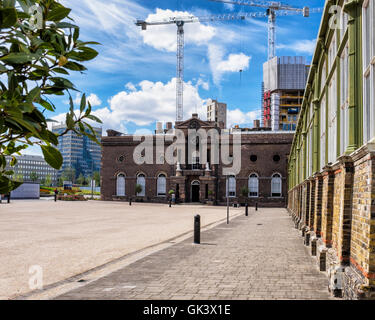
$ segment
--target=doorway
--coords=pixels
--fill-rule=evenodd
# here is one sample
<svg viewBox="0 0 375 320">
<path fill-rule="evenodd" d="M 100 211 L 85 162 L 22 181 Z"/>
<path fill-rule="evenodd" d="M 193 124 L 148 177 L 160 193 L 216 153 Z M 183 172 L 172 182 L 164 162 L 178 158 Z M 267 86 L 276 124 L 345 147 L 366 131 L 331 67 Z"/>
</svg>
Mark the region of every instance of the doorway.
<svg viewBox="0 0 375 320">
<path fill-rule="evenodd" d="M 193 181 L 191 185 L 191 202 L 199 202 L 200 200 L 200 182 L 198 181 Z"/>
</svg>

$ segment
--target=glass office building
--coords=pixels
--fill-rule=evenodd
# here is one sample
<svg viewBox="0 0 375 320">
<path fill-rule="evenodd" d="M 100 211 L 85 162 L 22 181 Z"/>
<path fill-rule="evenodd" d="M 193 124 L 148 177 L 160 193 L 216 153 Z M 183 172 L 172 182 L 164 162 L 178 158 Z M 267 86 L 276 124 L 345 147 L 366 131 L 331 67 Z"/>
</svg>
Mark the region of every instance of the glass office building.
<svg viewBox="0 0 375 320">
<path fill-rule="evenodd" d="M 75 169 L 76 177 L 78 177 L 81 173 L 85 176 L 91 176 L 96 171 L 100 171 L 101 163 L 101 145 L 99 145 L 85 136 L 78 136 L 75 132 L 71 131 L 66 134 L 58 138 L 59 143 L 58 148 L 63 157 L 63 164 L 58 173 L 58 177 L 66 169 L 71 168 Z M 66 130 L 66 124 L 60 124 L 62 125 L 53 126 L 52 131 L 57 134 L 60 134 Z M 102 128 L 93 128 L 98 140 L 101 141 L 102 132 Z"/>
</svg>

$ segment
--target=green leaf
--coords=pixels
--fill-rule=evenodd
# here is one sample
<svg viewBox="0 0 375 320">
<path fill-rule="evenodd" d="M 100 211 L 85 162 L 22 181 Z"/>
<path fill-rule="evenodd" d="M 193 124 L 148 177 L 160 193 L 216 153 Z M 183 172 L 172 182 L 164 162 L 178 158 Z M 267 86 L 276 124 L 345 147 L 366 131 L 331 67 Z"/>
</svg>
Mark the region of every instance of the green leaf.
<svg viewBox="0 0 375 320">
<path fill-rule="evenodd" d="M 48 13 L 47 18 L 48 21 L 60 21 L 67 17 L 71 11 L 71 9 L 63 7 L 62 5 L 58 5 Z"/>
<path fill-rule="evenodd" d="M 73 38 L 74 44 L 76 42 L 79 36 L 80 31 L 79 28 L 75 28 L 73 36 Z"/>
<path fill-rule="evenodd" d="M 60 23 L 56 23 L 56 27 L 59 28 L 63 28 L 61 29 L 68 28 L 73 28 L 77 29 L 78 27 L 78 26 L 65 22 L 58 22 Z"/>
<path fill-rule="evenodd" d="M 80 64 L 76 62 L 69 62 L 65 64 L 64 67 L 70 70 L 77 71 L 83 71 L 87 70 L 87 68 L 81 64 Z"/>
<path fill-rule="evenodd" d="M 11 191 L 17 189 L 22 183 L 23 182 L 18 182 L 10 180 L 10 179 L 5 176 L 0 175 L 0 194 L 7 194 Z"/>
<path fill-rule="evenodd" d="M 65 74 L 65 75 L 69 75 L 69 72 L 62 68 L 55 68 L 50 71 L 52 71 L 56 73 Z"/>
<path fill-rule="evenodd" d="M 99 53 L 95 50 L 89 47 L 81 47 L 80 46 L 79 51 L 74 51 L 68 54 L 68 57 L 71 59 L 78 61 L 88 61 L 94 59 L 98 54 Z"/>
<path fill-rule="evenodd" d="M 2 61 L 9 64 L 23 64 L 32 61 L 35 57 L 35 55 L 23 52 L 13 52 L 1 58 L 0 59 Z"/>
<path fill-rule="evenodd" d="M 10 28 L 10 27 L 14 26 L 17 22 L 17 12 L 15 8 L 14 7 L 12 8 L 0 8 L 0 29 Z"/>
<path fill-rule="evenodd" d="M 86 106 L 86 96 L 84 93 L 81 99 L 80 108 L 80 109 L 81 114 L 84 110 Z"/>
<path fill-rule="evenodd" d="M 96 122 L 101 123 L 103 122 L 99 119 L 99 118 L 95 116 L 90 114 L 91 115 L 88 115 L 85 117 Z"/>
<path fill-rule="evenodd" d="M 60 169 L 63 162 L 63 158 L 60 152 L 55 148 L 51 146 L 43 146 L 42 144 L 41 149 L 42 150 L 44 157 L 45 161 L 52 167 L 57 170 Z"/>
<path fill-rule="evenodd" d="M 39 87 L 35 87 L 35 88 L 31 90 L 29 94 L 27 96 L 26 100 L 30 102 L 34 102 L 38 101 L 40 97 L 41 89 Z"/>
<path fill-rule="evenodd" d="M 38 103 L 42 106 L 47 110 L 51 111 L 55 111 L 55 109 L 54 105 L 53 105 L 47 101 L 43 99 L 40 99 Z"/>
</svg>

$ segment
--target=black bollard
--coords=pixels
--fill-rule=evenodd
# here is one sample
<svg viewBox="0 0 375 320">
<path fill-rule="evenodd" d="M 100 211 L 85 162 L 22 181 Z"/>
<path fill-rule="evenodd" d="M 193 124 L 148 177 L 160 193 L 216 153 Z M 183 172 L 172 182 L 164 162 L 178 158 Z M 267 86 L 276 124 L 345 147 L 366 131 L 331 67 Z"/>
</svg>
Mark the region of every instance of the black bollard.
<svg viewBox="0 0 375 320">
<path fill-rule="evenodd" d="M 132 204 L 132 200 L 133 199 L 129 198 L 129 206 L 133 205 Z"/>
<path fill-rule="evenodd" d="M 9 205 L 10 201 L 10 192 L 7 196 L 7 202 Z"/>
<path fill-rule="evenodd" d="M 169 207 L 171 207 L 172 200 L 170 198 L 169 203 Z"/>
<path fill-rule="evenodd" d="M 248 203 L 246 203 L 245 206 L 245 216 L 248 216 Z"/>
<path fill-rule="evenodd" d="M 194 218 L 194 243 L 196 244 L 200 244 L 200 215 L 196 215 Z"/>
<path fill-rule="evenodd" d="M 258 211 L 258 203 L 256 202 L 255 210 Z"/>
</svg>

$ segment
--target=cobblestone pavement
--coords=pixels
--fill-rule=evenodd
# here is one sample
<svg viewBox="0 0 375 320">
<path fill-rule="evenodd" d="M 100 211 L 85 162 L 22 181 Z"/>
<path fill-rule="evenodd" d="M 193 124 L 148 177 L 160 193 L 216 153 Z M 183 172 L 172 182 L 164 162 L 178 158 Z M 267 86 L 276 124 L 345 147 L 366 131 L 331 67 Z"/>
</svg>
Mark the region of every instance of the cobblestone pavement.
<svg viewBox="0 0 375 320">
<path fill-rule="evenodd" d="M 105 277 L 57 297 L 57 299 L 221 299 L 329 299 L 327 278 L 323 273 L 319 272 L 313 259 L 308 253 L 297 230 L 293 226 L 292 222 L 285 209 L 272 209 L 260 208 L 258 212 L 251 208 L 249 217 L 242 216 L 233 220 L 229 225 L 222 224 L 201 234 L 201 245 L 192 245 L 192 238 L 150 255 Z"/>
</svg>

